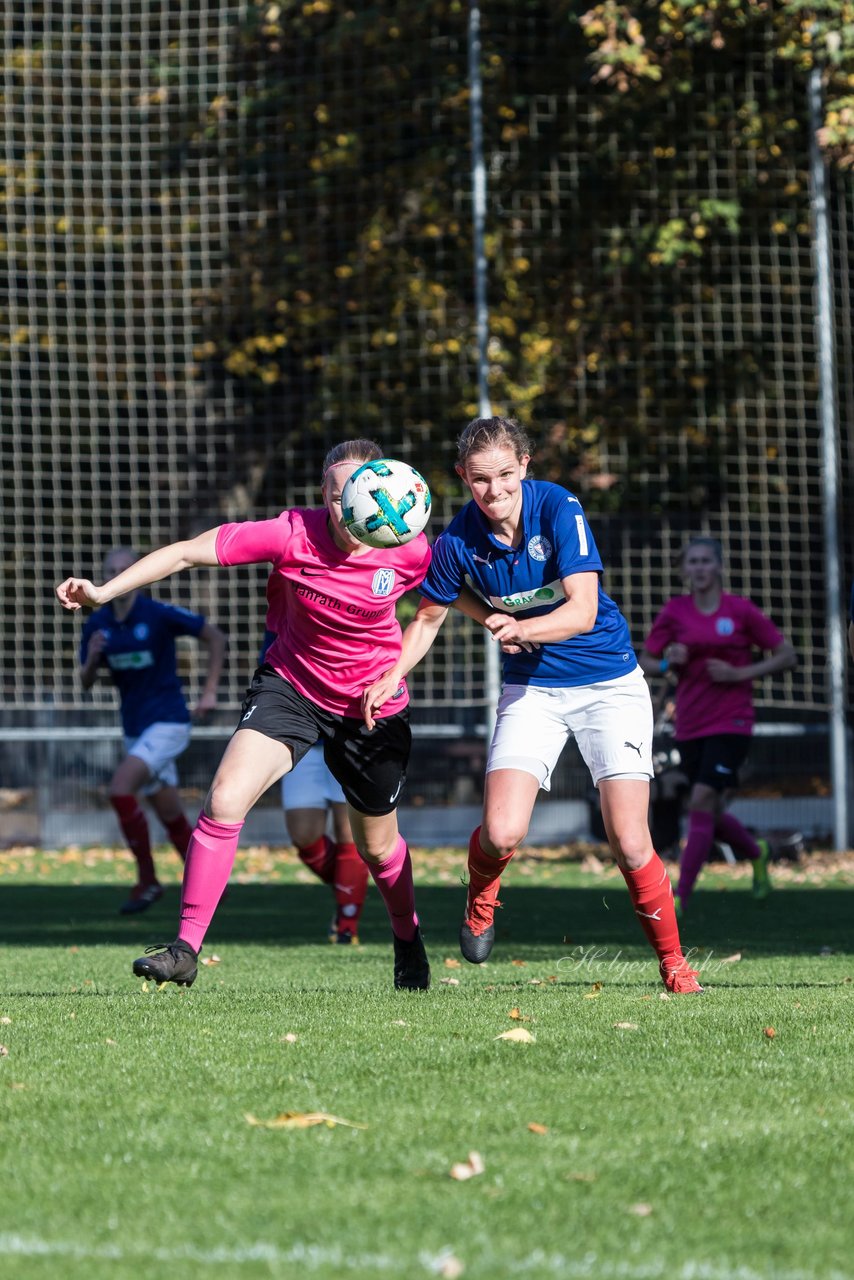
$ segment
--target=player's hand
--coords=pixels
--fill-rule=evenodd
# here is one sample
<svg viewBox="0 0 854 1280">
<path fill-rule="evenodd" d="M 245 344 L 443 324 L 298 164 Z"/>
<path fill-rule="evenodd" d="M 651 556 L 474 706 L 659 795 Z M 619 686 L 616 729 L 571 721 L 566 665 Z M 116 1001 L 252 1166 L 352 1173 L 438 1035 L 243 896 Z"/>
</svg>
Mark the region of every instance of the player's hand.
<svg viewBox="0 0 854 1280">
<path fill-rule="evenodd" d="M 104 650 L 107 643 L 107 636 L 106 632 L 102 630 L 97 630 L 90 638 L 89 644 L 87 649 L 86 660 L 87 665 L 96 663 L 99 659 Z"/>
<path fill-rule="evenodd" d="M 483 624 L 495 640 L 501 644 L 503 652 L 512 653 L 517 653 L 521 650 L 528 652 L 539 646 L 527 639 L 526 624 L 524 620 L 502 613 L 496 613 L 488 616 Z"/>
<path fill-rule="evenodd" d="M 193 720 L 202 720 L 212 711 L 216 708 L 217 702 L 216 694 L 211 692 L 202 692 L 191 712 L 191 716 Z"/>
<path fill-rule="evenodd" d="M 744 668 L 736 667 L 720 659 L 707 659 L 706 667 L 707 673 L 713 682 L 725 684 L 741 682 L 744 678 Z"/>
<path fill-rule="evenodd" d="M 84 606 L 94 607 L 102 603 L 100 591 L 91 581 L 74 577 L 69 577 L 55 588 L 57 598 L 64 608 L 73 611 L 77 610 Z"/>
<path fill-rule="evenodd" d="M 689 655 L 688 647 L 684 643 L 674 642 L 666 646 L 662 656 L 671 667 L 679 667 L 687 663 Z"/>
<path fill-rule="evenodd" d="M 373 730 L 375 723 L 375 714 L 397 691 L 401 683 L 401 677 L 393 672 L 388 672 L 363 692 L 361 702 L 363 718 L 367 728 Z"/>
</svg>

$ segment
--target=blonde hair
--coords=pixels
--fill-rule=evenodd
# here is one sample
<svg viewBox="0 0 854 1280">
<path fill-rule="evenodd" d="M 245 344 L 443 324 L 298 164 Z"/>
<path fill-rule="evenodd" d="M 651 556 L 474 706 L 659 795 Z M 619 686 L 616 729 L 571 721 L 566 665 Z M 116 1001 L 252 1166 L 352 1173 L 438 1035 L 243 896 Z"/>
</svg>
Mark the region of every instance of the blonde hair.
<svg viewBox="0 0 854 1280">
<path fill-rule="evenodd" d="M 374 441 L 363 437 L 339 443 L 328 451 L 323 461 L 321 484 L 324 484 L 328 473 L 334 467 L 343 463 L 352 462 L 362 463 L 383 458 L 385 455 L 381 447 Z"/>
<path fill-rule="evenodd" d="M 531 441 L 524 429 L 514 419 L 495 416 L 490 418 L 478 418 L 471 420 L 459 437 L 457 444 L 458 464 L 464 468 L 470 454 L 502 446 L 512 448 L 517 459 L 531 456 L 533 449 Z"/>
</svg>

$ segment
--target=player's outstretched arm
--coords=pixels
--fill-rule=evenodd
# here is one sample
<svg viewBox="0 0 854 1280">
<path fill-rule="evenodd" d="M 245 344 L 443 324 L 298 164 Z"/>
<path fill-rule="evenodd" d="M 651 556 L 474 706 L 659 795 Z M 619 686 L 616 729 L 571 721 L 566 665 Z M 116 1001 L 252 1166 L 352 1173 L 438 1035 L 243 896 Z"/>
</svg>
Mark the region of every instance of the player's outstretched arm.
<svg viewBox="0 0 854 1280">
<path fill-rule="evenodd" d="M 225 633 L 216 625 L 206 622 L 197 639 L 208 648 L 208 665 L 206 678 L 198 699 L 193 710 L 193 718 L 200 719 L 216 707 L 217 691 L 224 663 L 227 641 Z"/>
<path fill-rule="evenodd" d="M 100 587 L 85 579 L 70 576 L 56 587 L 56 596 L 65 609 L 76 610 L 84 606 L 99 606 L 129 592 L 151 584 L 185 568 L 205 566 L 217 566 L 216 541 L 218 529 L 214 527 L 192 539 L 167 545 L 142 558 Z"/>
</svg>

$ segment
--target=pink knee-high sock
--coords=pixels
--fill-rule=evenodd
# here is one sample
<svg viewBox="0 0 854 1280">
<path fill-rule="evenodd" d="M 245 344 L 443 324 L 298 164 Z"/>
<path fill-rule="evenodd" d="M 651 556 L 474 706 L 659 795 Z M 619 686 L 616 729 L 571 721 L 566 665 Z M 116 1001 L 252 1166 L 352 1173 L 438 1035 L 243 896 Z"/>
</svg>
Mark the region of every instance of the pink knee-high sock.
<svg viewBox="0 0 854 1280">
<path fill-rule="evenodd" d="M 216 822 L 202 813 L 199 818 L 187 851 L 182 888 L 181 919 L 178 937 L 198 952 L 230 875 L 243 823 L 229 824 Z"/>
<path fill-rule="evenodd" d="M 681 855 L 677 893 L 683 908 L 689 898 L 696 880 L 711 851 L 714 839 L 715 819 L 713 814 L 693 809 L 689 816 L 689 827 L 686 842 Z"/>
<path fill-rule="evenodd" d="M 756 841 L 744 826 L 731 813 L 723 813 L 716 820 L 714 834 L 732 847 L 734 852 L 750 860 L 757 860 L 761 855 L 761 851 Z"/>
<path fill-rule="evenodd" d="M 418 918 L 415 912 L 414 886 L 410 854 L 403 837 L 399 835 L 394 852 L 385 862 L 378 864 L 368 863 L 369 871 L 385 903 L 394 934 L 405 941 L 411 941 L 418 925 Z"/>
</svg>

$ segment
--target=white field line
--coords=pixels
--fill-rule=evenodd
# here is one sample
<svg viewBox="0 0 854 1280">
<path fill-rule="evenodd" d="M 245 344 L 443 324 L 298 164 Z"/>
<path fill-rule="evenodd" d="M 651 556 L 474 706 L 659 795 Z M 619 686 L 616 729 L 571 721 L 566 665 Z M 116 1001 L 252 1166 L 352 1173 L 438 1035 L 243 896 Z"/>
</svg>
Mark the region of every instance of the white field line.
<svg viewBox="0 0 854 1280">
<path fill-rule="evenodd" d="M 172 1264 L 191 1262 L 207 1265 L 241 1265 L 262 1262 L 275 1266 L 297 1265 L 311 1270 L 328 1267 L 365 1274 L 410 1271 L 417 1265 L 424 1275 L 440 1275 L 456 1250 L 449 1246 L 436 1255 L 423 1251 L 407 1259 L 381 1254 L 356 1255 L 346 1250 L 297 1243 L 286 1249 L 261 1242 L 237 1248 L 219 1247 L 204 1250 L 189 1246 L 129 1249 L 119 1245 L 94 1246 L 9 1233 L 0 1235 L 0 1257 L 65 1257 L 83 1261 L 131 1262 L 142 1260 Z M 854 1272 L 783 1271 L 776 1267 L 760 1271 L 748 1266 L 728 1268 L 712 1262 L 688 1262 L 674 1266 L 663 1261 L 644 1263 L 619 1262 L 611 1264 L 593 1254 L 574 1260 L 561 1254 L 536 1250 L 525 1257 L 501 1259 L 503 1275 L 552 1274 L 564 1280 L 854 1280 Z"/>
</svg>

